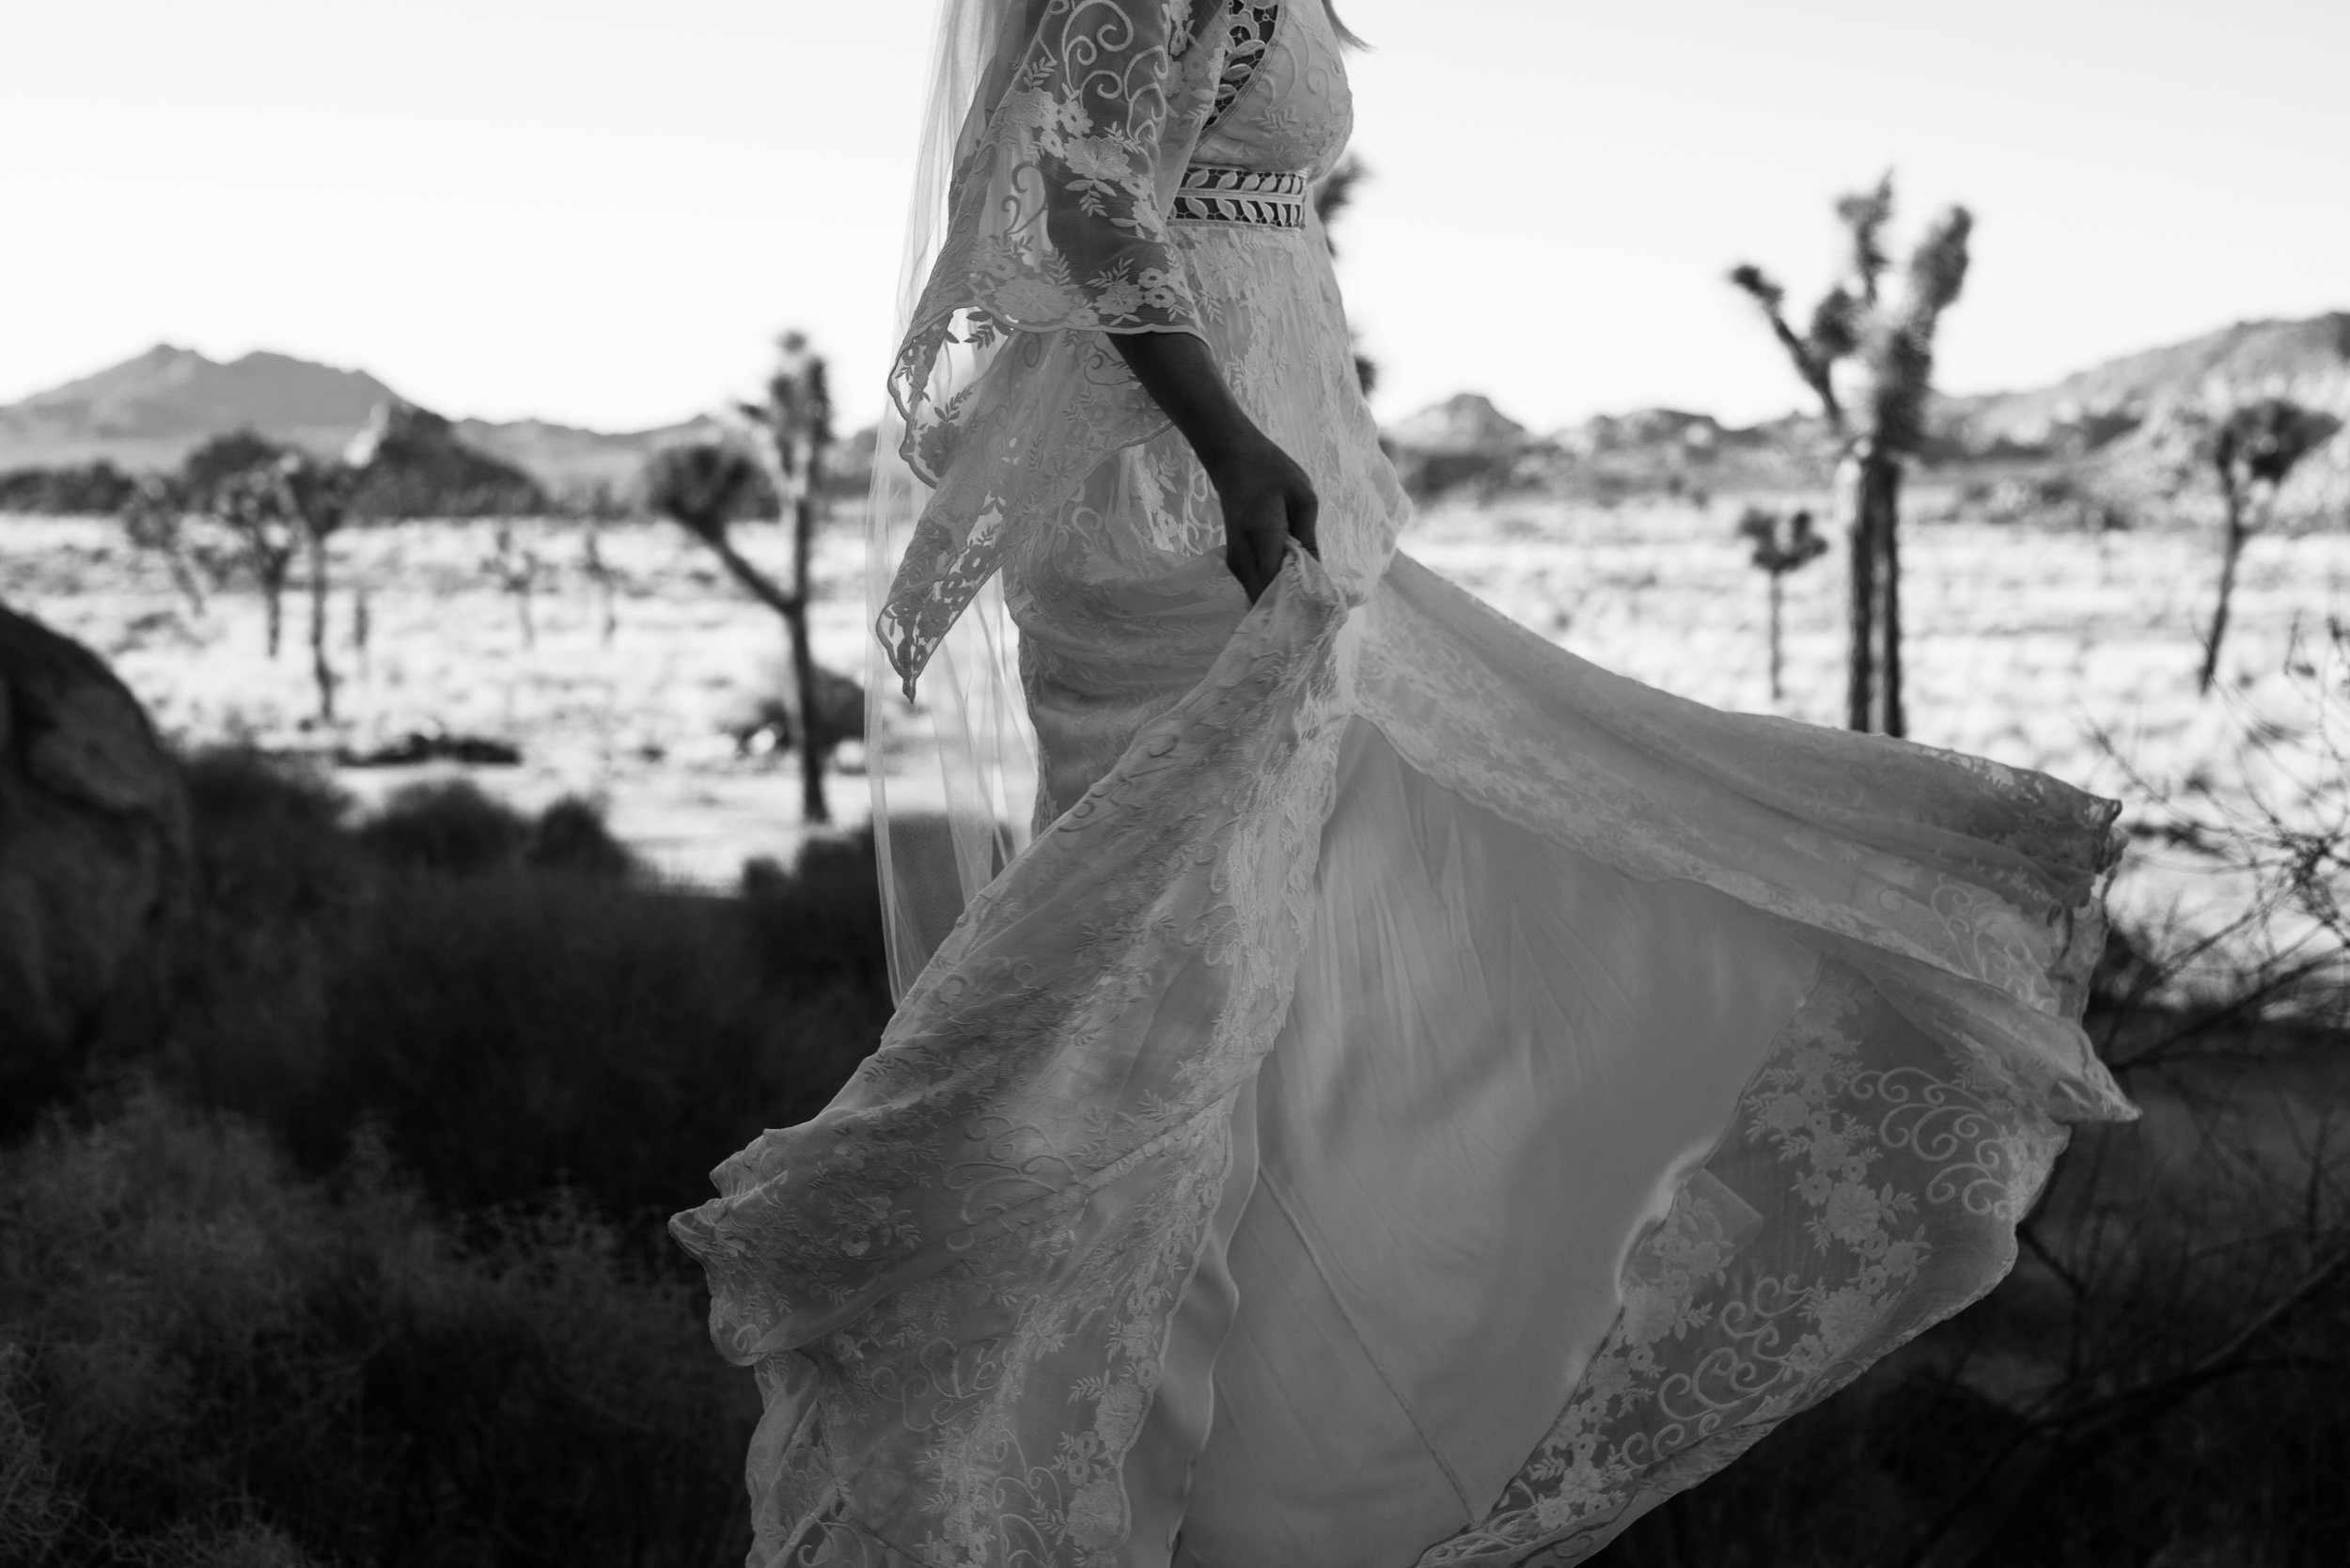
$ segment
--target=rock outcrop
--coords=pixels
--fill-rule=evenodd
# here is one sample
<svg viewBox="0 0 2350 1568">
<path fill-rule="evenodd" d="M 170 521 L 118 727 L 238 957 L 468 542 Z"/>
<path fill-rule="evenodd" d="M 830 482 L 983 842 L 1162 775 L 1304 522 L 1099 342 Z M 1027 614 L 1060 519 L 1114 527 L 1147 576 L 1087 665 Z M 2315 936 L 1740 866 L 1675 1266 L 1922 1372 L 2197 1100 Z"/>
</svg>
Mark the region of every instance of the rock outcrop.
<svg viewBox="0 0 2350 1568">
<path fill-rule="evenodd" d="M 135 699 L 96 655 L 73 641 L 0 605 L 0 1126 L 21 1126 L 44 1099 L 70 1084 L 92 1058 L 143 1050 L 160 1035 L 168 1004 L 171 943 L 187 905 L 190 873 L 189 814 L 176 765 Z"/>
<path fill-rule="evenodd" d="M 1482 394 L 1461 393 L 1386 430 L 1383 441 L 1406 489 L 1418 497 L 1430 497 L 1465 485 L 1489 484 L 1505 476 L 1528 444 L 1527 429 L 1499 412 Z"/>
<path fill-rule="evenodd" d="M 549 498 L 540 485 L 522 470 L 464 445 L 446 417 L 397 399 L 379 405 L 368 429 L 349 445 L 344 458 L 360 475 L 351 504 L 353 516 L 386 519 L 539 515 L 551 510 Z"/>
</svg>

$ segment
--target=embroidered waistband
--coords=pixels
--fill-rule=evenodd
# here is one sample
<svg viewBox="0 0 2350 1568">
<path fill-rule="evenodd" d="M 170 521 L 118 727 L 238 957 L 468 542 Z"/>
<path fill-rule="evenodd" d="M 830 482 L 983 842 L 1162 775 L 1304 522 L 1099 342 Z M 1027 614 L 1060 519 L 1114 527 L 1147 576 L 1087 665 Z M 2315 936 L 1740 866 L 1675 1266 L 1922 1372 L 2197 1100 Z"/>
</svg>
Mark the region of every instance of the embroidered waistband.
<svg viewBox="0 0 2350 1568">
<path fill-rule="evenodd" d="M 1246 224 L 1284 228 L 1304 228 L 1306 220 L 1306 174 L 1302 171 L 1259 171 L 1221 165 L 1194 165 L 1185 169 L 1168 214 L 1175 220 Z"/>
</svg>

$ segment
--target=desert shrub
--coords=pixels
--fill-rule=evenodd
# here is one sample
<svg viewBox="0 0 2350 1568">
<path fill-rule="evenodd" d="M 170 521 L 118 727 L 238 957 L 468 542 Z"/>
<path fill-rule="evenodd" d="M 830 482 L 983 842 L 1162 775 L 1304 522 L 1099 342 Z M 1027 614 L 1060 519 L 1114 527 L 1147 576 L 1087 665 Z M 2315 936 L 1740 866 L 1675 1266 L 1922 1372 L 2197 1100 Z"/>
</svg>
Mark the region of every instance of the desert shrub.
<svg viewBox="0 0 2350 1568">
<path fill-rule="evenodd" d="M 523 851 L 523 860 L 531 867 L 574 872 L 585 876 L 621 879 L 640 874 L 644 868 L 609 829 L 601 808 L 575 796 L 566 796 L 548 806 L 538 817 Z"/>
<path fill-rule="evenodd" d="M 1608 1559 L 1633 1568 L 1705 1564 L 1902 1564 L 1908 1568 L 2092 1568 L 2110 1563 L 2313 1568 L 2339 1560 L 2350 1506 L 2339 1478 L 2350 1423 L 2350 988 L 2343 982 L 2350 834 L 2341 818 L 2307 826 L 2248 813 L 2234 820 L 2140 819 L 2142 834 L 2199 847 L 2250 885 L 2217 951 L 2207 932 L 2174 922 L 2112 933 L 2091 988 L 2091 1038 L 2146 1114 L 2136 1125 L 2082 1128 L 2019 1235 L 2023 1255 L 1997 1290 L 1818 1410 L 1790 1422 L 1735 1466 L 1637 1524 Z M 2252 938 L 2279 914 L 2305 917 L 2273 944 Z"/>
<path fill-rule="evenodd" d="M 713 897 L 617 886 L 569 873 L 487 878 L 409 877 L 390 883 L 352 928 L 328 980 L 319 1072 L 279 1110 L 290 1129 L 347 1129 L 370 1117 L 380 1119 L 396 1152 L 446 1202 L 464 1205 L 514 1200 L 568 1180 L 616 1213 L 667 1212 L 707 1195 L 706 1171 L 760 1130 L 812 1116 L 876 1040 L 886 1008 L 856 976 L 828 964 L 761 962 L 743 909 Z M 332 1156 L 338 1141 L 296 1132 L 314 1160 Z"/>
<path fill-rule="evenodd" d="M 2274 1217 L 2224 1213 L 2109 1161 L 2134 1136 L 2128 1128 L 2090 1132 L 2060 1175 L 2050 1208 L 2095 1204 L 2115 1256 L 2085 1272 L 2079 1246 L 2058 1245 L 2056 1265 L 2030 1256 L 1988 1298 L 1866 1374 L 1854 1388 L 1788 1422 L 1732 1466 L 1643 1518 L 1606 1556 L 1623 1568 L 1841 1568 L 1863 1564 L 1916 1564 L 1922 1568 L 2100 1568 L 2115 1563 L 2218 1563 L 2311 1568 L 2337 1561 L 2350 1507 L 2340 1484 L 2340 1455 L 2350 1450 L 2350 1376 L 2338 1349 L 2350 1334 L 2350 1293 L 2336 1287 L 2278 1313 L 2311 1264 L 2349 1240 L 2338 1219 L 2317 1238 L 2279 1236 Z M 2244 1355 L 2228 1353 L 2250 1330 Z"/>
<path fill-rule="evenodd" d="M 398 868 L 468 876 L 531 867 L 621 880 L 640 873 L 643 869 L 610 831 L 598 807 L 575 796 L 561 797 L 533 819 L 487 794 L 468 779 L 457 778 L 409 785 L 397 792 L 384 808 L 357 827 L 358 839 L 377 861 Z"/>
<path fill-rule="evenodd" d="M 226 749 L 196 754 L 182 762 L 193 823 L 195 889 L 188 924 L 178 946 L 164 1072 L 199 1099 L 221 1105 L 258 1105 L 281 1083 L 305 1072 L 317 1051 L 338 932 L 374 894 L 378 869 L 342 822 L 350 802 L 316 774 L 242 751 Z"/>
<path fill-rule="evenodd" d="M 470 781 L 462 778 L 413 784 L 397 791 L 383 811 L 358 828 L 359 839 L 379 860 L 395 867 L 469 876 L 518 864 L 532 833 L 528 817 L 492 798 Z"/>
<path fill-rule="evenodd" d="M 631 1264 L 613 1232 L 574 1203 L 495 1217 L 461 1244 L 401 1187 L 371 1144 L 324 1180 L 298 1179 L 249 1124 L 190 1111 L 143 1087 L 78 1131 L 56 1123 L 0 1159 L 0 1557 L 15 1564 L 690 1564 L 733 1560 L 744 1530 L 739 1462 L 757 1403 L 748 1380 L 711 1353 L 687 1285 Z"/>
<path fill-rule="evenodd" d="M 879 998 L 887 993 L 885 943 L 872 830 L 868 825 L 844 838 L 808 839 L 789 873 L 745 867 L 743 912 L 755 951 L 764 965 L 777 969 L 813 968 L 850 980 Z"/>
<path fill-rule="evenodd" d="M 24 468 L 0 473 L 0 512 L 60 515 L 110 515 L 123 509 L 136 490 L 135 481 L 109 463 L 102 460 L 84 464 L 51 468 Z"/>
<path fill-rule="evenodd" d="M 812 847 L 795 870 L 740 899 L 686 891 L 627 876 L 633 866 L 588 805 L 563 802 L 532 822 L 467 787 L 433 786 L 352 827 L 346 803 L 316 779 L 250 757 L 215 753 L 189 764 L 199 874 L 198 916 L 178 978 L 166 1080 L 200 1104 L 252 1117 L 313 1173 L 344 1159 L 359 1129 L 373 1125 L 431 1199 L 451 1210 L 523 1201 L 567 1183 L 653 1252 L 665 1248 L 654 1221 L 708 1195 L 707 1170 L 760 1130 L 813 1116 L 877 1040 L 889 1010 L 870 839 Z"/>
</svg>

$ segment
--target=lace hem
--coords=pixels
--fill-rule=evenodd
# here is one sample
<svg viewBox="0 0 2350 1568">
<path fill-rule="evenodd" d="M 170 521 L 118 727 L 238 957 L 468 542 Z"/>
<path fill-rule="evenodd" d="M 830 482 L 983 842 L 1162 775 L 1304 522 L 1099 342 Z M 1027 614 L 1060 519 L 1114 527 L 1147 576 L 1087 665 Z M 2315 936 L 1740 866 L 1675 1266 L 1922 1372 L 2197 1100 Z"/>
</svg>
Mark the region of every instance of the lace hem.
<svg viewBox="0 0 2350 1568">
<path fill-rule="evenodd" d="M 1932 1042 L 1849 966 L 1828 963 L 1739 1105 L 1731 1131 L 1625 1265 L 1622 1310 L 1563 1414 L 1483 1521 L 1424 1553 L 1418 1568 L 1562 1565 L 1586 1560 L 1648 1507 L 1714 1473 L 1790 1416 L 1835 1393 L 1868 1365 L 1985 1294 L 2013 1262 L 2013 1228 L 2035 1200 L 2068 1136 L 1994 1054 L 1966 1042 Z"/>
<path fill-rule="evenodd" d="M 713 1338 L 729 1358 L 758 1367 L 768 1407 L 752 1466 L 757 1563 L 778 1561 L 841 1518 L 883 1520 L 926 1561 L 1110 1563 L 1128 1527 L 1121 1466 L 1154 1394 L 1168 1323 L 1220 1193 L 1230 1100 L 1279 1030 L 1310 910 L 1313 869 L 1349 698 L 1336 645 L 1346 609 L 1315 560 L 1296 550 L 1198 690 L 1139 733 L 1120 764 L 966 910 L 847 1090 L 814 1122 L 769 1133 L 714 1172 L 722 1196 L 670 1223 L 711 1277 Z M 1085 910 L 1085 939 L 1044 952 L 1024 938 L 1026 921 Z M 1171 1027 L 1192 1043 L 1171 1050 L 1157 1034 Z"/>
</svg>

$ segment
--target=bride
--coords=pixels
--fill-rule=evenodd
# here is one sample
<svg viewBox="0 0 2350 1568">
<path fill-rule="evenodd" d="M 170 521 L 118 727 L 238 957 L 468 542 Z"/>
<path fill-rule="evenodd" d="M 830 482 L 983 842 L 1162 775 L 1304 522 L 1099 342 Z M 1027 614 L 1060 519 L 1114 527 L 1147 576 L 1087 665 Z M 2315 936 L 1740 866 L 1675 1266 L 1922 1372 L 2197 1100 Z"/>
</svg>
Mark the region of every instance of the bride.
<svg viewBox="0 0 2350 1568">
<path fill-rule="evenodd" d="M 1312 197 L 1350 133 L 1342 30 L 1324 0 L 946 0 L 904 342 L 891 379 L 905 463 L 876 488 L 877 633 L 897 675 L 961 726 L 967 783 L 1022 708 L 1034 744 L 1033 838 L 998 870 L 982 812 L 959 846 L 970 895 L 948 930 L 893 895 L 891 935 L 904 994 L 879 1049 L 814 1121 L 765 1134 L 714 1173 L 721 1195 L 671 1224 L 709 1273 L 717 1345 L 757 1373 L 766 1410 L 750 1450 L 757 1563 L 1360 1568 L 1574 1561 L 1998 1280 L 2069 1124 L 2132 1114 L 2076 1026 L 2116 808 L 2047 777 L 1918 745 L 1705 709 L 1589 666 L 1504 619 L 1393 548 L 1408 510 L 1376 442 Z M 893 887 L 944 872 L 886 855 Z"/>
</svg>

